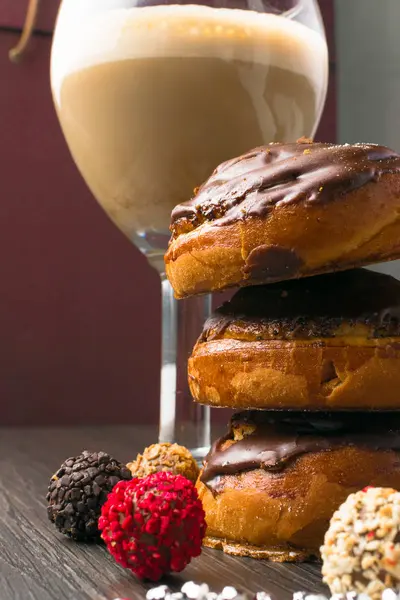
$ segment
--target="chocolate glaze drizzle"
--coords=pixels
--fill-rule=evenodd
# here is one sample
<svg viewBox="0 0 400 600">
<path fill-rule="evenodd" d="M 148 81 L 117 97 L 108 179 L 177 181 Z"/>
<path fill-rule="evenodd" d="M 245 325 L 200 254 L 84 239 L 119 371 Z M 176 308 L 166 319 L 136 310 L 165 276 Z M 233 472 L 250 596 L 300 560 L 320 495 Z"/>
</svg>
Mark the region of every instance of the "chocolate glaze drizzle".
<svg viewBox="0 0 400 600">
<path fill-rule="evenodd" d="M 179 234 L 179 228 L 175 231 L 174 224 L 183 219 L 191 223 L 192 229 L 207 221 L 214 221 L 219 225 L 225 225 L 240 219 L 256 216 L 264 216 L 276 206 L 305 202 L 310 203 L 323 203 L 337 200 L 342 195 L 373 181 L 378 181 L 384 173 L 400 173 L 400 155 L 386 147 L 373 144 L 335 145 L 324 143 L 313 143 L 309 140 L 299 140 L 299 142 L 286 144 L 276 143 L 257 148 L 239 157 L 221 164 L 190 201 L 179 205 L 173 210 L 171 220 L 173 234 Z"/>
<path fill-rule="evenodd" d="M 400 413 L 285 413 L 272 413 L 264 411 L 249 411 L 232 416 L 231 430 L 227 435 L 215 442 L 205 460 L 205 464 L 200 480 L 212 489 L 216 489 L 220 476 L 256 469 L 262 469 L 273 472 L 281 471 L 296 458 L 307 453 L 333 450 L 345 446 L 356 446 L 376 450 L 389 450 L 400 451 Z M 234 439 L 234 429 L 254 424 L 255 429 L 253 433 L 223 449 L 226 442 Z"/>
<path fill-rule="evenodd" d="M 235 333 L 244 331 L 254 337 L 265 332 L 269 338 L 286 339 L 320 337 L 334 337 L 344 320 L 348 326 L 362 323 L 368 326 L 370 338 L 396 336 L 400 335 L 400 281 L 390 276 L 365 269 L 354 270 L 282 282 L 268 285 L 243 288 L 236 293 L 230 301 L 223 304 L 205 323 L 201 341 L 207 341 L 224 336 L 225 332 L 229 329 L 233 338 Z"/>
</svg>

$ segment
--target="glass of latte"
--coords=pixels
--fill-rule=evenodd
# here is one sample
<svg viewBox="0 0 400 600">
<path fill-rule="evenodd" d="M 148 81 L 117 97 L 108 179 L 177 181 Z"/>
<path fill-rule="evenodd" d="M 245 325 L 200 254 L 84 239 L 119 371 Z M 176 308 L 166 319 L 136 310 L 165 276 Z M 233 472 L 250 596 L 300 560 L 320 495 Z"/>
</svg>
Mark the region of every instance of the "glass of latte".
<svg viewBox="0 0 400 600">
<path fill-rule="evenodd" d="M 202 453 L 209 444 L 210 429 L 208 409 L 191 403 L 185 374 L 187 357 L 210 309 L 210 298 L 205 296 L 176 302 L 165 277 L 163 255 L 168 244 L 171 209 L 176 205 L 191 198 L 194 188 L 202 183 L 219 163 L 265 143 L 276 141 L 294 141 L 303 136 L 313 136 L 323 108 L 327 86 L 328 64 L 325 36 L 316 0 L 208 0 L 203 2 L 138 0 L 62 0 L 54 37 L 51 65 L 51 83 L 55 105 L 68 146 L 79 170 L 97 200 L 112 220 L 146 256 L 161 277 L 163 318 L 160 419 L 160 440 L 184 443 Z"/>
</svg>

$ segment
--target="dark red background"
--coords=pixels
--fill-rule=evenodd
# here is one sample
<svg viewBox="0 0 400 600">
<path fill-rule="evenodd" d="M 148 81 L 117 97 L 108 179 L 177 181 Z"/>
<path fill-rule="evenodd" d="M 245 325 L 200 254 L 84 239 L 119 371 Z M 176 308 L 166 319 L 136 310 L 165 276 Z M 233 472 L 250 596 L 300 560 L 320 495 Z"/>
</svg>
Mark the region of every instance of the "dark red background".
<svg viewBox="0 0 400 600">
<path fill-rule="evenodd" d="M 0 205 L 0 388 L 1 406 L 0 425 L 147 422 L 158 419 L 160 320 L 160 287 L 158 274 L 149 268 L 145 259 L 116 229 L 98 207 L 79 175 L 66 148 L 53 108 L 49 84 L 50 35 L 58 3 L 53 0 L 42 0 L 37 32 L 26 57 L 19 66 L 8 60 L 8 49 L 17 43 L 28 0 L 2 0 L 0 11 L 0 169 L 1 198 Z M 334 140 L 336 127 L 335 92 L 335 66 L 333 42 L 333 9 L 331 0 L 320 1 L 330 41 L 331 71 L 328 100 L 317 139 Z"/>
</svg>

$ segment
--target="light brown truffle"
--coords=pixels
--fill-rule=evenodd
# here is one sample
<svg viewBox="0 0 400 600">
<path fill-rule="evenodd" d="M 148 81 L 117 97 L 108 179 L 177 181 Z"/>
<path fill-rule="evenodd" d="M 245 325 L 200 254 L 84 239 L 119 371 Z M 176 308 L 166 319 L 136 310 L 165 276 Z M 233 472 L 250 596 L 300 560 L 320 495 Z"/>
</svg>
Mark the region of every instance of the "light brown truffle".
<svg viewBox="0 0 400 600">
<path fill-rule="evenodd" d="M 129 463 L 127 465 L 131 472 L 133 477 L 144 477 L 148 475 L 162 471 L 167 471 L 181 475 L 194 482 L 196 481 L 199 473 L 198 465 L 188 449 L 177 444 L 165 443 L 158 443 L 150 446 L 145 449 L 142 454 L 138 454 L 136 460 Z"/>
<path fill-rule="evenodd" d="M 321 555 L 323 562 L 322 573 L 333 594 L 343 594 L 350 592 L 366 593 L 372 600 L 380 600 L 383 591 L 387 588 L 400 589 L 400 493 L 390 488 L 366 488 L 365 490 L 350 495 L 332 517 L 321 551 Z"/>
</svg>

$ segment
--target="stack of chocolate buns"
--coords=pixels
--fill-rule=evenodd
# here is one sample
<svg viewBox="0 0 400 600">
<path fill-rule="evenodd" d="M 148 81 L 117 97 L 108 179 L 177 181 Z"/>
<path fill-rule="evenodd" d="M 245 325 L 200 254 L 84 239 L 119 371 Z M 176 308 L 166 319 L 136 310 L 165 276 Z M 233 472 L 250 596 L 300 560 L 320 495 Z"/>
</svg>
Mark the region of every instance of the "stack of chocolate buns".
<svg viewBox="0 0 400 600">
<path fill-rule="evenodd" d="M 384 147 L 370 144 L 336 146 L 303 140 L 292 144 L 271 144 L 220 165 L 190 201 L 173 209 L 171 242 L 165 258 L 167 274 L 178 298 L 235 287 L 242 288 L 206 322 L 188 364 L 189 383 L 195 402 L 236 409 L 227 435 L 215 442 L 204 463 L 197 487 L 207 515 L 207 544 L 230 553 L 279 560 L 301 560 L 317 556 L 331 516 L 350 493 L 369 485 L 400 488 L 400 399 L 400 282 L 394 278 L 359 267 L 400 257 L 400 155 Z"/>
</svg>

